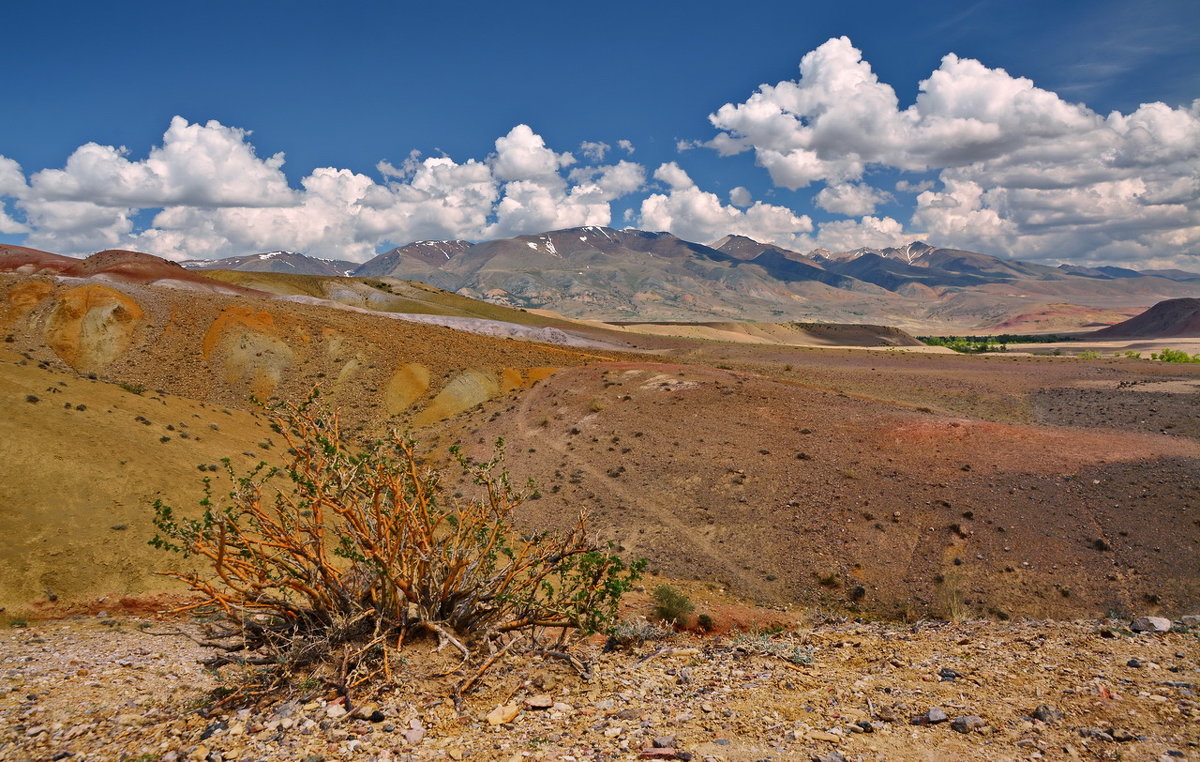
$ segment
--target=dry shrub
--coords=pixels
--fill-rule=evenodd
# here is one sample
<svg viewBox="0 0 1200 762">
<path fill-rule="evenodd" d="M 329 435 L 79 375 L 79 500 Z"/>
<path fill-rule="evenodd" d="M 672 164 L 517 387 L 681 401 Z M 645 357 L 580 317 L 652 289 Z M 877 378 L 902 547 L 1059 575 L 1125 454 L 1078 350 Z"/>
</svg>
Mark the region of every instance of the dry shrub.
<svg viewBox="0 0 1200 762">
<path fill-rule="evenodd" d="M 463 653 L 459 671 L 468 668 L 453 694 L 469 689 L 496 659 L 496 654 L 551 627 L 563 649 L 572 635 L 595 633 L 615 621 L 619 598 L 641 574 L 642 562 L 627 564 L 589 539 L 583 513 L 571 531 L 522 537 L 512 524 L 513 512 L 524 500 L 501 466 L 501 454 L 487 462 L 474 462 L 452 449 L 454 457 L 480 490 L 474 501 L 454 500 L 437 471 L 423 464 L 411 439 L 397 434 L 356 447 L 342 431 L 337 415 L 316 407 L 315 392 L 304 404 L 276 407 L 271 427 L 284 438 L 288 462 L 275 468 L 264 463 L 240 477 L 224 460 L 234 487 L 223 500 L 214 499 L 212 482 L 206 477 L 199 514 L 185 517 L 156 500 L 154 546 L 201 559 L 207 573 L 170 573 L 202 595 L 189 609 L 215 612 L 218 624 L 207 641 L 227 652 L 212 662 L 270 665 L 255 685 L 245 686 L 238 698 L 279 689 L 296 670 L 332 665 L 336 674 L 328 681 L 344 693 L 378 678 L 389 678 L 394 652 L 419 633 L 430 633 Z"/>
</svg>

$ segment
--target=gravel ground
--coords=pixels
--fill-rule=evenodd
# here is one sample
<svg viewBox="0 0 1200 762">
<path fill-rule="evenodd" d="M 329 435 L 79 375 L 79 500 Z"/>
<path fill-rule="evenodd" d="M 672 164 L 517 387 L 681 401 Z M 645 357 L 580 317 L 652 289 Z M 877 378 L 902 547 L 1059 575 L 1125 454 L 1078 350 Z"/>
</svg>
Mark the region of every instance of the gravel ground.
<svg viewBox="0 0 1200 762">
<path fill-rule="evenodd" d="M 706 760 L 1095 759 L 1200 759 L 1200 636 L 1195 625 L 1160 634 L 1133 634 L 1125 621 L 919 623 L 915 625 L 831 622 L 769 635 L 677 636 L 606 654 L 594 643 L 578 650 L 593 674 L 586 681 L 560 660 L 514 655 L 498 665 L 458 712 L 446 695 L 446 682 L 428 676 L 450 657 L 416 645 L 398 670 L 405 675 L 350 709 L 317 686 L 289 700 L 245 710 L 201 711 L 220 679 L 196 664 L 205 652 L 170 623 L 88 616 L 0 631 L 0 760 L 512 760 L 619 760 L 645 758 Z"/>
</svg>

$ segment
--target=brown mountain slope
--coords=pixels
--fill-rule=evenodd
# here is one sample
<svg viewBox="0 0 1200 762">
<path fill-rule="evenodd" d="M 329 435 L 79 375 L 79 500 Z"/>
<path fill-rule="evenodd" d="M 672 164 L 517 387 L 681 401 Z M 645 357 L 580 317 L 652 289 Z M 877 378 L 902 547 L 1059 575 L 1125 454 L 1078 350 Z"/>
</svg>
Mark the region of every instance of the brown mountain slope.
<svg viewBox="0 0 1200 762">
<path fill-rule="evenodd" d="M 1200 367 L 1170 368 L 1147 361 L 1058 361 L 1048 358 L 996 358 L 725 343 L 656 336 L 630 337 L 658 357 L 513 341 L 308 303 L 136 285 L 0 275 L 0 332 L 18 378 L 0 398 L 8 460 L 21 470 L 20 492 L 5 497 L 23 558 L 33 551 L 22 533 L 28 524 L 38 552 L 71 558 L 73 532 L 89 521 L 103 528 L 107 509 L 126 491 L 144 511 L 152 495 L 200 474 L 184 457 L 196 445 L 193 421 L 212 424 L 202 406 L 250 410 L 249 395 L 298 399 L 318 384 L 356 430 L 412 426 L 440 458 L 455 440 L 482 454 L 490 442 L 505 436 L 513 475 L 537 477 L 542 492 L 523 517 L 533 528 L 562 524 L 580 507 L 593 508 L 601 531 L 668 574 L 720 585 L 771 602 L 842 606 L 882 615 L 977 613 L 1065 616 L 1151 606 L 1178 613 L 1200 605 L 1194 496 L 1200 485 L 1200 432 L 1193 424 L 1194 396 L 1122 386 L 1121 381 L 1200 377 Z M 243 432 L 229 429 L 221 454 L 277 454 L 249 419 Z M 100 531 L 115 559 L 144 542 L 144 534 Z M 41 568 L 11 579 L 27 595 L 43 584 Z M 87 374 L 144 392 L 128 400 Z M 145 576 L 140 556 L 113 573 Z M 122 481 L 122 459 L 146 480 Z M 108 435 L 107 415 L 129 418 Z M 83 578 L 75 589 L 105 594 Z M 1032 425 L 1039 418 L 1078 426 Z M 1130 433 L 1132 427 L 1174 434 Z M 157 389 L 191 399 L 175 402 Z"/>
<path fill-rule="evenodd" d="M 1144 312 L 1121 323 L 1087 334 L 1088 338 L 1106 339 L 1135 338 L 1177 338 L 1200 337 L 1200 298 L 1181 298 L 1159 302 Z"/>
<path fill-rule="evenodd" d="M 140 393 L 29 361 L 0 348 L 0 462 L 4 474 L 0 488 L 0 607 L 14 613 L 26 604 L 52 596 L 67 602 L 83 597 L 139 595 L 172 587 L 151 572 L 178 566 L 170 557 L 145 545 L 153 533 L 151 506 L 156 498 L 190 510 L 201 496 L 200 479 L 211 472 L 215 477 L 221 457 L 231 457 L 239 471 L 253 464 L 271 434 L 262 420 L 242 411 L 148 391 Z"/>
<path fill-rule="evenodd" d="M 861 324 L 809 323 L 708 322 L 704 323 L 669 323 L 623 324 L 621 328 L 634 332 L 712 340 L 802 346 L 925 347 L 923 343 L 903 330 L 886 326 Z"/>
<path fill-rule="evenodd" d="M 531 526 L 561 525 L 580 507 L 591 510 L 607 536 L 670 577 L 706 580 L 759 600 L 854 607 L 880 615 L 950 615 L 956 608 L 979 615 L 1074 615 L 1136 605 L 1147 596 L 1176 611 L 1200 606 L 1200 526 L 1179 521 L 1200 484 L 1200 442 L 1122 432 L 997 423 L 938 415 L 787 381 L 691 366 L 634 363 L 596 365 L 562 371 L 516 398 L 494 401 L 458 420 L 447 434 L 482 455 L 496 437 L 506 437 L 513 472 L 535 477 L 542 497 L 525 508 Z"/>
</svg>

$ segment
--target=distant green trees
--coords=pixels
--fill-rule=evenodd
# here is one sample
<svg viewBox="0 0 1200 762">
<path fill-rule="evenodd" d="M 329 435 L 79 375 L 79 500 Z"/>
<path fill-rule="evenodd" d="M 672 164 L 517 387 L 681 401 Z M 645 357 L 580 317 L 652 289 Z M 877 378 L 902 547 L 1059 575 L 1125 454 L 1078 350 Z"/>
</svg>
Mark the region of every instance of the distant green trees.
<svg viewBox="0 0 1200 762">
<path fill-rule="evenodd" d="M 1000 334 L 983 336 L 919 336 L 918 339 L 927 345 L 947 347 L 955 351 L 966 353 L 1006 352 L 1009 344 L 1038 344 L 1077 341 L 1076 337 L 1063 335 L 1037 334 Z"/>
<path fill-rule="evenodd" d="M 957 352 L 967 353 L 1003 352 L 1008 350 L 1006 343 L 992 343 L 987 337 L 927 336 L 918 338 L 927 345 L 947 347 Z"/>
<path fill-rule="evenodd" d="M 1200 363 L 1200 353 L 1189 355 L 1186 351 L 1167 348 L 1159 352 L 1151 354 L 1151 359 L 1158 360 L 1163 362 L 1184 363 Z"/>
</svg>

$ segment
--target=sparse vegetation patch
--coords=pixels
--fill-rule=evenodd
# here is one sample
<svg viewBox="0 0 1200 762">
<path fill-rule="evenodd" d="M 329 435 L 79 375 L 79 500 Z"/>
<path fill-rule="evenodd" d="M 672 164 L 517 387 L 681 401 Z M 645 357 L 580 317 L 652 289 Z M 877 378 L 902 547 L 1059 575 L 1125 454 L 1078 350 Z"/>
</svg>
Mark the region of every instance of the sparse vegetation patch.
<svg viewBox="0 0 1200 762">
<path fill-rule="evenodd" d="M 343 694 L 374 679 L 389 678 L 397 653 L 407 641 L 425 632 L 462 654 L 454 696 L 469 689 L 495 660 L 496 651 L 512 649 L 534 631 L 554 630 L 561 646 L 573 635 L 602 631 L 615 622 L 618 602 L 643 570 L 640 562 L 628 564 L 590 539 L 583 514 L 569 533 L 523 536 L 512 526 L 513 511 L 525 498 L 502 468 L 500 455 L 481 464 L 452 449 L 458 464 L 480 489 L 478 500 L 456 501 L 442 484 L 441 475 L 422 461 L 412 440 L 397 434 L 358 446 L 343 432 L 337 415 L 318 409 L 312 396 L 306 403 L 279 407 L 271 423 L 291 458 L 277 467 L 261 463 L 247 474 L 238 474 L 224 461 L 234 488 L 223 498 L 215 497 L 212 480 L 206 477 L 198 512 L 184 513 L 156 501 L 154 547 L 206 561 L 206 573 L 171 573 L 203 597 L 186 608 L 214 615 L 208 642 L 224 650 L 211 664 L 241 663 L 263 668 L 227 698 L 233 702 L 281 688 L 296 672 L 317 672 Z"/>
<path fill-rule="evenodd" d="M 1185 351 L 1167 348 L 1159 352 L 1150 354 L 1152 359 L 1164 362 L 1179 363 L 1200 363 L 1200 353 L 1190 355 Z"/>
</svg>

